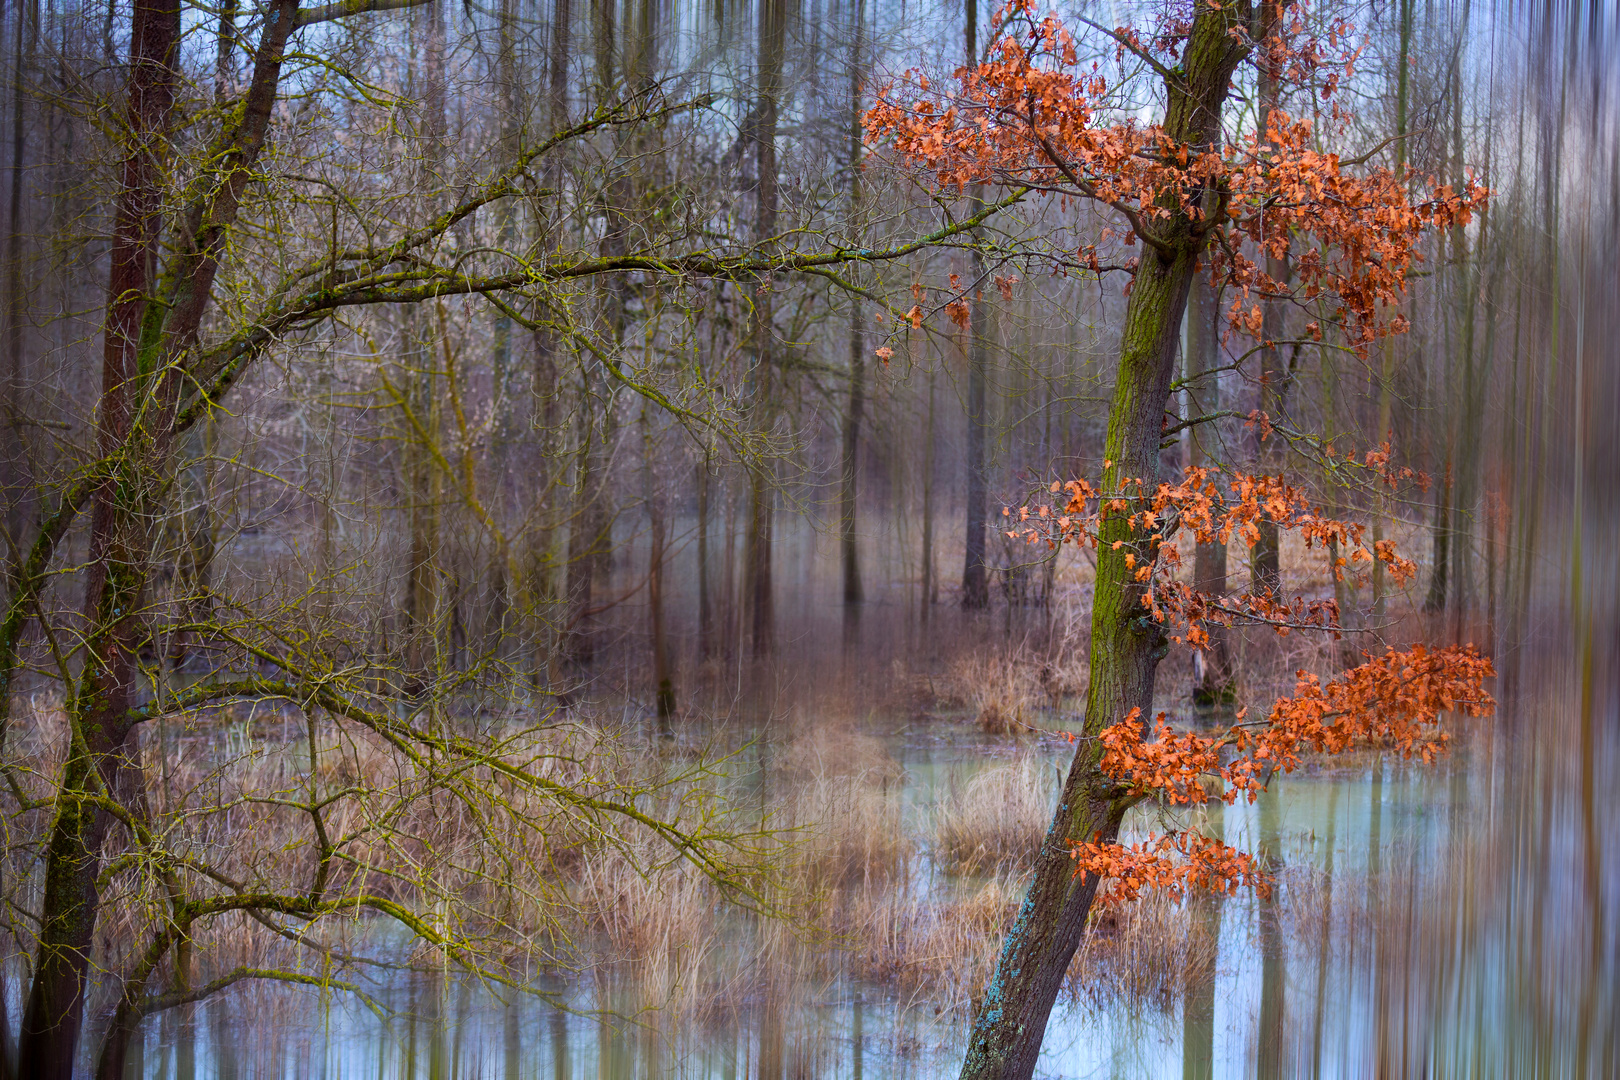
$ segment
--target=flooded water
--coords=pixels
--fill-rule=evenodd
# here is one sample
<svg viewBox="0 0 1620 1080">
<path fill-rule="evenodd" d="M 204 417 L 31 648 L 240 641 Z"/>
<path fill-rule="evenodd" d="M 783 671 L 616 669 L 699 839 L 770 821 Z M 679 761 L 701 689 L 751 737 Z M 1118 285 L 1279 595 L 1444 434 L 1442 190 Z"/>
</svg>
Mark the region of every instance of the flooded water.
<svg viewBox="0 0 1620 1080">
<path fill-rule="evenodd" d="M 1613 1075 L 1620 881 L 1604 841 L 1620 826 L 1609 778 L 1615 775 L 1617 702 L 1611 672 L 1573 662 L 1588 649 L 1614 655 L 1607 634 L 1576 648 L 1521 663 L 1519 690 L 1494 719 L 1459 728 L 1456 751 L 1435 769 L 1370 757 L 1327 772 L 1315 765 L 1276 782 L 1259 804 L 1214 810 L 1206 827 L 1270 857 L 1280 885 L 1273 897 L 1190 900 L 1217 940 L 1213 978 L 1172 996 L 1102 1000 L 1067 994 L 1052 1017 L 1038 1074 L 1054 1077 Z M 228 994 L 199 1007 L 189 1021 L 175 1014 L 150 1022 L 139 1074 L 148 1077 L 706 1077 L 929 1077 L 955 1074 L 968 1017 L 963 1009 L 941 1011 L 926 985 L 909 989 L 837 975 L 801 976 L 662 1009 L 620 967 L 537 984 L 565 1008 L 455 978 L 375 974 L 366 986 L 373 1008 L 348 993 L 295 990 Z M 1015 753 L 1034 754 L 1054 796 L 1067 744 L 982 736 L 964 718 L 917 720 L 876 714 L 869 723 L 904 769 L 900 798 L 906 835 L 919 839 L 908 887 L 927 899 L 965 886 L 924 857 L 931 814 L 944 794 Z M 760 937 L 742 930 L 718 940 L 716 969 L 743 964 Z"/>
</svg>

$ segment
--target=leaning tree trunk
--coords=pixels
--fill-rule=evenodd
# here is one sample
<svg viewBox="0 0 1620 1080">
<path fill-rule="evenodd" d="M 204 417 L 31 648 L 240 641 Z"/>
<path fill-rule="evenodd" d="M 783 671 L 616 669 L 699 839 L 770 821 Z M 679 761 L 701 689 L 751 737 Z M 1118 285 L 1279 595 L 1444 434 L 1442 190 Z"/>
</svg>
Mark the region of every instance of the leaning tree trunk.
<svg viewBox="0 0 1620 1080">
<path fill-rule="evenodd" d="M 1129 803 L 1100 768 L 1102 748 L 1095 736 L 1136 708 L 1149 711 L 1157 666 L 1168 648 L 1159 626 L 1143 616 L 1143 587 L 1134 581 L 1125 559 L 1152 559 L 1152 541 L 1134 535 L 1128 520 L 1135 507 L 1103 514 L 1100 522 L 1085 735 L 1080 741 L 1052 821 L 1038 855 L 1033 882 L 1001 952 L 995 972 L 976 1015 L 962 1072 L 964 1080 L 1031 1077 L 1037 1060 L 1049 1014 L 1082 935 L 1099 880 L 1094 874 L 1074 874 L 1069 842 L 1114 840 Z M 1164 230 L 1165 246 L 1144 251 L 1128 302 L 1106 442 L 1105 490 L 1117 490 L 1124 479 L 1141 479 L 1150 490 L 1157 475 L 1164 416 L 1176 359 L 1178 333 L 1198 255 L 1205 242 L 1184 210 L 1175 208 Z M 1243 46 L 1229 32 L 1246 5 L 1232 4 L 1220 9 L 1199 5 L 1186 51 L 1183 72 L 1168 88 L 1167 136 L 1192 147 L 1209 146 L 1220 136 L 1220 111 Z"/>
</svg>

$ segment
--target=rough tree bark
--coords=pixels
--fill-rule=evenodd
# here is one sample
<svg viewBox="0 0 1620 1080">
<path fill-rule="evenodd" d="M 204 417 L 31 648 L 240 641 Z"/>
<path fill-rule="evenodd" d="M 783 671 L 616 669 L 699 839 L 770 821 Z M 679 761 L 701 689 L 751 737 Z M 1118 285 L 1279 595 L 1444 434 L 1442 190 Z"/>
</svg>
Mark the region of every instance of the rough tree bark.
<svg viewBox="0 0 1620 1080">
<path fill-rule="evenodd" d="M 1132 533 L 1127 510 L 1106 513 L 1100 521 L 1085 734 L 1094 738 L 1080 740 L 1055 812 L 1037 859 L 1032 884 L 1007 938 L 975 1018 L 961 1075 L 966 1080 L 1028 1078 L 1033 1074 L 1049 1014 L 1078 943 L 1099 882 L 1095 875 L 1073 873 L 1069 841 L 1114 840 L 1129 802 L 1100 769 L 1102 748 L 1094 736 L 1136 708 L 1149 712 L 1157 666 L 1167 650 L 1159 625 L 1142 616 L 1141 591 L 1126 566 L 1126 556 L 1151 558 L 1149 541 Z M 1163 246 L 1144 249 L 1128 302 L 1106 439 L 1104 490 L 1115 490 L 1126 477 L 1150 483 L 1157 477 L 1163 424 L 1189 286 L 1205 239 L 1186 210 L 1176 206 L 1162 229 Z M 1231 30 L 1246 25 L 1247 4 L 1197 7 L 1181 70 L 1167 79 L 1166 136 L 1194 148 L 1209 146 L 1219 137 L 1221 110 L 1245 47 Z"/>
</svg>

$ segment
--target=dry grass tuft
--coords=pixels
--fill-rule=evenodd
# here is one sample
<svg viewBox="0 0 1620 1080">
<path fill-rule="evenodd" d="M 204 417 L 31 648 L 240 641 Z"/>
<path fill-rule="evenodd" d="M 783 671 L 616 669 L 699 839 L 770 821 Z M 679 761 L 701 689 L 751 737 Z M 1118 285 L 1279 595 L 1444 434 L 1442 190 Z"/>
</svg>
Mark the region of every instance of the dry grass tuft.
<svg viewBox="0 0 1620 1080">
<path fill-rule="evenodd" d="M 851 777 L 825 777 L 805 783 L 783 798 L 783 818 L 796 829 L 792 845 L 794 870 L 812 896 L 825 889 L 900 879 L 915 845 L 904 829 L 898 786 L 886 791 Z"/>
<path fill-rule="evenodd" d="M 929 901 L 900 891 L 859 895 L 843 914 L 853 974 L 871 981 L 889 983 L 904 989 L 925 992 L 928 1000 L 940 1011 L 970 1008 L 979 998 L 994 969 L 1000 945 L 1017 912 L 1028 878 L 997 875 L 955 900 Z"/>
<path fill-rule="evenodd" d="M 1068 659 L 1050 659 L 1036 665 L 1036 680 L 1049 697 L 1052 708 L 1060 708 L 1064 700 L 1082 697 L 1086 693 L 1089 681 L 1089 664 L 1082 655 L 1071 654 Z"/>
<path fill-rule="evenodd" d="M 1118 904 L 1104 901 L 1094 912 L 1088 931 L 1065 979 L 1071 995 L 1078 1001 L 1100 1006 L 1125 1000 L 1169 1009 L 1199 980 L 1213 978 L 1218 947 L 1218 925 L 1207 915 L 1205 906 L 1214 902 L 1209 896 L 1193 896 L 1178 902 L 1161 890 L 1149 890 L 1134 902 Z"/>
<path fill-rule="evenodd" d="M 1035 730 L 1041 710 L 1062 708 L 1063 703 L 1085 693 L 1090 668 L 1081 654 L 1065 648 L 1056 650 L 1053 655 L 1043 655 L 1025 648 L 1007 652 L 976 652 L 958 657 L 948 668 L 940 690 L 941 697 L 972 709 L 978 727 L 990 734 L 1007 734 Z"/>
<path fill-rule="evenodd" d="M 992 735 L 1031 730 L 1036 710 L 1048 696 L 1037 677 L 1038 667 L 1019 656 L 999 653 L 972 653 L 959 658 L 949 667 L 947 681 L 952 697 L 973 709 L 979 727 Z"/>
<path fill-rule="evenodd" d="M 643 1002 L 668 1006 L 688 1004 L 696 997 L 706 960 L 714 950 L 720 931 L 717 915 L 720 901 L 715 884 L 683 861 L 668 861 L 667 848 L 659 849 L 657 840 L 638 836 L 631 851 L 609 845 L 585 861 L 580 872 L 578 894 L 587 926 L 595 932 L 600 960 L 628 965 Z"/>
<path fill-rule="evenodd" d="M 811 727 L 790 743 L 777 762 L 776 771 L 783 781 L 777 811 L 783 824 L 795 831 L 791 843 L 793 870 L 812 896 L 825 889 L 899 878 L 915 846 L 903 827 L 900 796 L 903 771 L 879 740 L 843 728 Z"/>
<path fill-rule="evenodd" d="M 1044 759 L 1029 753 L 1015 762 L 982 771 L 961 788 L 951 785 L 935 809 L 933 835 L 935 860 L 952 873 L 967 874 L 1007 869 L 1022 870 L 1032 865 L 1051 819 L 1053 801 L 1050 766 Z"/>
<path fill-rule="evenodd" d="M 880 740 L 845 727 L 812 725 L 791 742 L 773 763 L 773 769 L 782 778 L 791 782 L 812 782 L 834 777 L 848 778 L 865 785 L 895 785 L 903 779 L 904 771 Z"/>
</svg>

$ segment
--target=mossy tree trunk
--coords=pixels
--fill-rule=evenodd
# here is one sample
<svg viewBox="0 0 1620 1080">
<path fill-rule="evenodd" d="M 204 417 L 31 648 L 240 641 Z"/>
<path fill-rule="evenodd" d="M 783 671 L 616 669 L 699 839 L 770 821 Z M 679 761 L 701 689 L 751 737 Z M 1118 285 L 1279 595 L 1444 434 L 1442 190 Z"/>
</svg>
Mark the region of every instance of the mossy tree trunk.
<svg viewBox="0 0 1620 1080">
<path fill-rule="evenodd" d="M 99 910 L 104 843 L 113 819 L 97 802 L 120 795 L 131 812 L 140 814 L 133 707 L 138 688 L 137 648 L 143 631 L 139 616 L 150 570 L 149 523 L 159 518 L 173 443 L 187 429 L 178 412 L 185 360 L 193 354 L 226 241 L 269 129 L 287 40 L 295 27 L 296 0 L 275 0 L 267 14 L 236 125 L 220 134 L 211 156 L 218 182 L 187 209 L 184 234 L 173 238 L 161 273 L 154 275 L 163 199 L 163 138 L 176 96 L 181 21 L 178 0 L 141 0 L 133 9 L 128 94 L 128 151 L 120 176 L 111 255 L 97 438 L 100 467 L 88 491 L 91 515 L 85 602 L 84 666 L 65 706 L 74 735 L 54 800 L 56 814 L 45 853 L 38 944 L 19 1038 L 19 1073 L 44 1080 L 69 1080 L 73 1075 Z M 49 524 L 29 561 L 42 572 L 59 535 Z M 68 498 L 55 517 L 70 519 L 77 500 Z"/>
<path fill-rule="evenodd" d="M 174 105 L 181 22 L 177 0 L 145 0 L 133 12 L 127 124 L 130 149 L 123 166 L 110 264 L 108 321 L 104 331 L 102 388 L 96 446 L 105 459 L 117 462 L 91 494 L 91 534 L 86 593 L 85 669 L 66 710 L 75 735 L 58 787 L 55 818 L 46 850 L 38 945 L 19 1038 L 19 1075 L 55 1080 L 72 1078 L 100 896 L 100 851 L 113 819 L 92 800 L 116 788 L 128 764 L 125 751 L 138 672 L 135 661 L 148 541 L 143 523 L 156 507 L 158 480 L 141 468 L 160 452 L 144 423 L 136 427 L 143 380 L 156 366 L 162 320 L 148 309 L 160 189 L 160 134 Z"/>
<path fill-rule="evenodd" d="M 1093 874 L 1074 874 L 1069 842 L 1115 839 L 1130 801 L 1100 769 L 1101 747 L 1095 736 L 1136 708 L 1149 711 L 1157 666 L 1168 648 L 1158 625 L 1144 616 L 1141 590 L 1126 565 L 1127 556 L 1150 560 L 1154 541 L 1131 531 L 1128 509 L 1104 514 L 1100 523 L 1085 729 L 1036 863 L 1033 882 L 1006 940 L 974 1022 L 962 1072 L 964 1080 L 1027 1078 L 1033 1074 L 1049 1015 L 1069 964 L 1079 944 L 1099 881 Z M 1188 212 L 1175 208 L 1143 255 L 1129 296 L 1106 440 L 1105 490 L 1116 490 L 1125 479 L 1155 481 L 1181 323 L 1197 259 L 1207 239 Z M 1198 6 L 1182 68 L 1167 78 L 1166 135 L 1193 148 L 1208 146 L 1219 138 L 1221 110 L 1244 47 L 1230 29 L 1247 23 L 1247 4 Z"/>
</svg>

